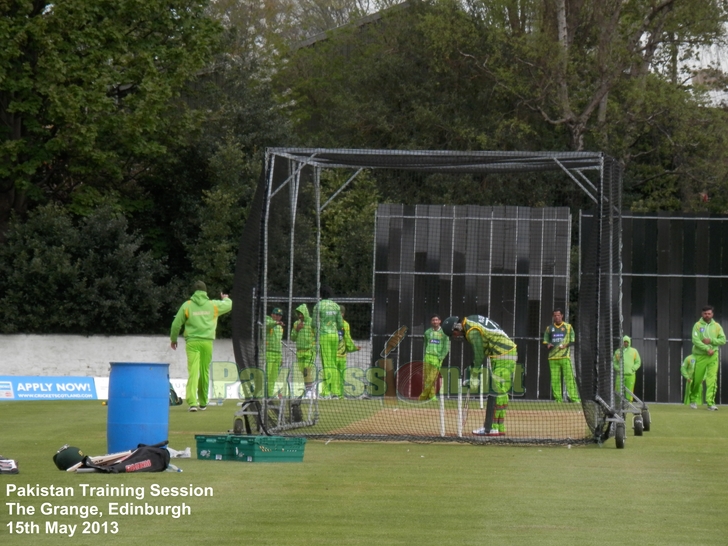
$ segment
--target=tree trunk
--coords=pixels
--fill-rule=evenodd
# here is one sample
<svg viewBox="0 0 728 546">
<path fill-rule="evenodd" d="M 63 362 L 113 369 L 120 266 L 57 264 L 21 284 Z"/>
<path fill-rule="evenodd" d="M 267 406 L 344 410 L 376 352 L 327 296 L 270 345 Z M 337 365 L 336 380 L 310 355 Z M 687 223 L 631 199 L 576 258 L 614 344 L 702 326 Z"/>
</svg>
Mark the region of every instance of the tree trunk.
<svg viewBox="0 0 728 546">
<path fill-rule="evenodd" d="M 25 214 L 27 206 L 26 191 L 18 191 L 13 181 L 8 184 L 4 184 L 0 191 L 0 244 L 4 244 L 9 226 L 12 213 Z"/>
</svg>

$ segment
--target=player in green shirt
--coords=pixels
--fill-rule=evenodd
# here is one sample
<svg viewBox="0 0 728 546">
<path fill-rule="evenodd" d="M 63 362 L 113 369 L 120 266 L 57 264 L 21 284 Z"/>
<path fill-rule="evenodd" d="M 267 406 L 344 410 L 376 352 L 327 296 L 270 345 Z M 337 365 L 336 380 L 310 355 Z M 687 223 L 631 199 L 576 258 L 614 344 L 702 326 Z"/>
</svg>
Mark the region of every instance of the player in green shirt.
<svg viewBox="0 0 728 546">
<path fill-rule="evenodd" d="M 694 376 L 696 359 L 694 355 L 690 354 L 684 360 L 680 370 L 681 374 L 686 380 L 684 399 L 684 404 L 686 405 L 690 404 L 690 392 Z"/>
<path fill-rule="evenodd" d="M 282 361 L 282 339 L 283 333 L 282 310 L 276 307 L 272 311 L 270 316 L 266 317 L 266 360 L 267 392 L 268 397 L 272 397 L 276 394 L 275 390 L 275 386 L 279 373 Z"/>
<path fill-rule="evenodd" d="M 171 326 L 170 334 L 171 348 L 176 351 L 178 337 L 181 329 L 184 329 L 185 346 L 188 368 L 188 378 L 186 390 L 186 400 L 189 406 L 189 411 L 195 412 L 199 409 L 205 411 L 208 402 L 209 382 L 209 371 L 212 355 L 218 317 L 231 311 L 232 307 L 232 302 L 227 294 L 221 294 L 221 300 L 209 300 L 205 283 L 198 280 L 193 286 L 194 293 L 191 298 L 180 307 Z"/>
<path fill-rule="evenodd" d="M 313 389 L 315 378 L 315 367 L 314 363 L 315 355 L 315 337 L 307 305 L 303 303 L 296 310 L 298 320 L 294 324 L 291 331 L 291 340 L 296 343 L 297 364 L 303 376 L 304 382 L 304 397 L 308 398 L 313 397 Z"/>
<path fill-rule="evenodd" d="M 691 384 L 690 399 L 690 407 L 697 410 L 697 402 L 701 397 L 702 383 L 705 379 L 706 387 L 706 402 L 709 410 L 714 411 L 718 409 L 714 402 L 717 388 L 717 379 L 719 347 L 726 343 L 726 338 L 722 327 L 713 320 L 714 308 L 709 305 L 702 308 L 701 318 L 694 326 L 692 332 L 692 354 L 696 359 L 695 364 L 694 379 Z"/>
<path fill-rule="evenodd" d="M 557 403 L 561 403 L 563 394 L 562 377 L 566 387 L 569 400 L 577 403 L 581 402 L 576 385 L 570 351 L 570 347 L 575 341 L 575 334 L 572 326 L 564 321 L 563 309 L 558 308 L 553 311 L 553 323 L 546 328 L 543 337 L 543 343 L 549 350 L 548 358 L 551 380 L 551 387 L 554 398 Z"/>
<path fill-rule="evenodd" d="M 623 338 L 623 347 L 616 350 L 613 357 L 613 367 L 616 372 L 615 377 L 615 392 L 621 394 L 620 367 L 620 360 L 623 356 L 624 362 L 623 368 L 624 374 L 624 386 L 633 393 L 636 380 L 636 372 L 641 366 L 641 359 L 637 350 L 631 346 L 631 338 L 625 335 Z M 633 397 L 631 393 L 626 393 L 627 400 L 632 401 Z"/>
<path fill-rule="evenodd" d="M 423 390 L 418 400 L 424 401 L 436 398 L 436 385 L 442 363 L 449 351 L 450 343 L 448 336 L 444 333 L 441 327 L 441 317 L 436 314 L 431 317 L 431 328 L 425 331 L 424 338 Z"/>
<path fill-rule="evenodd" d="M 517 360 L 517 346 L 497 324 L 488 318 L 480 315 L 471 315 L 461 320 L 457 317 L 448 317 L 442 324 L 443 331 L 447 336 L 464 337 L 469 342 L 473 350 L 474 357 L 470 380 L 463 384 L 468 384 L 471 389 L 478 388 L 483 364 L 489 358 L 492 366 L 490 379 L 492 384 L 491 388 L 495 394 L 495 408 L 492 428 L 489 432 L 483 428 L 474 430 L 473 434 L 477 435 L 500 436 L 505 435 L 505 417 L 508 404 L 508 393 L 511 389 Z"/>
<path fill-rule="evenodd" d="M 323 370 L 323 383 L 319 394 L 323 397 L 339 396 L 341 378 L 337 366 L 337 355 L 339 340 L 339 330 L 343 330 L 343 319 L 341 315 L 339 305 L 329 299 L 331 295 L 331 289 L 322 285 L 320 293 L 322 299 L 314 306 L 312 318 L 314 330 L 318 338 Z"/>
<path fill-rule="evenodd" d="M 338 331 L 339 339 L 337 349 L 337 356 L 338 384 L 336 385 L 337 391 L 331 393 L 342 398 L 344 394 L 344 381 L 346 372 L 347 356 L 348 353 L 359 351 L 360 347 L 355 345 L 351 337 L 349 323 L 344 319 L 345 313 L 345 307 L 342 305 L 339 306 L 343 324 L 343 328 Z"/>
</svg>

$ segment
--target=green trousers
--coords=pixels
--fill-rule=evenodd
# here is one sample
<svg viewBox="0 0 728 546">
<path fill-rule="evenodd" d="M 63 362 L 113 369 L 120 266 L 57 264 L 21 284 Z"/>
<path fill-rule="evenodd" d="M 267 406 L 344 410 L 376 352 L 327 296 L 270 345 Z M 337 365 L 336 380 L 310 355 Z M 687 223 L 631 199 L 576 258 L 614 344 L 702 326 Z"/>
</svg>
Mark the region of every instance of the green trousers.
<svg viewBox="0 0 728 546">
<path fill-rule="evenodd" d="M 440 371 L 440 360 L 435 356 L 429 355 L 425 355 L 423 366 L 423 389 L 419 397 L 419 400 L 424 401 L 436 398 L 436 386 Z"/>
<path fill-rule="evenodd" d="M 332 394 L 334 394 L 342 398 L 344 394 L 344 380 L 346 371 L 347 363 L 347 357 L 343 356 L 337 355 L 337 375 L 335 385 L 336 391 L 332 390 Z"/>
<path fill-rule="evenodd" d="M 562 384 L 562 376 L 565 383 L 569 399 L 573 402 L 580 402 L 580 398 L 577 389 L 572 366 L 571 358 L 562 358 L 560 359 L 549 359 L 549 363 L 551 378 L 551 389 L 556 402 L 562 402 L 562 395 L 563 391 Z"/>
<path fill-rule="evenodd" d="M 624 385 L 629 391 L 633 392 L 636 381 L 636 374 L 626 374 L 624 377 Z M 615 393 L 617 397 L 621 396 L 621 388 L 619 372 L 618 374 L 617 372 L 615 382 Z M 626 399 L 633 402 L 633 397 L 630 393 L 626 393 Z"/>
<path fill-rule="evenodd" d="M 315 370 L 314 359 L 315 355 L 313 351 L 314 350 L 306 349 L 297 351 L 297 365 L 303 376 L 305 387 L 307 390 L 315 381 Z"/>
<path fill-rule="evenodd" d="M 341 396 L 342 389 L 341 382 L 341 376 L 337 364 L 337 356 L 339 340 L 338 332 L 331 334 L 321 334 L 319 338 L 320 351 L 323 370 L 323 381 L 320 393 L 321 396 L 325 396 L 334 395 Z"/>
<path fill-rule="evenodd" d="M 187 359 L 188 375 L 186 390 L 186 401 L 189 406 L 206 406 L 208 402 L 209 382 L 209 371 L 213 350 L 213 340 L 189 339 L 185 343 L 185 347 Z"/>
<path fill-rule="evenodd" d="M 700 404 L 702 399 L 702 384 L 704 379 L 706 386 L 705 402 L 709 406 L 715 405 L 715 397 L 717 389 L 718 355 L 718 350 L 712 356 L 706 355 L 694 355 L 696 360 L 695 365 L 695 370 L 690 393 L 690 403 L 695 403 Z"/>
<path fill-rule="evenodd" d="M 276 393 L 276 382 L 279 378 L 279 373 L 282 360 L 282 353 L 278 352 L 266 352 L 267 380 L 267 397 L 272 398 Z"/>
<path fill-rule="evenodd" d="M 509 355 L 499 358 L 491 358 L 491 366 L 492 370 L 491 377 L 486 379 L 488 382 L 488 392 L 490 396 L 495 396 L 495 404 L 492 428 L 502 433 L 506 433 L 505 419 L 509 398 L 508 393 L 511 391 L 517 359 L 517 355 Z M 473 367 L 471 371 L 471 381 L 480 377 L 482 373 L 482 368 Z"/>
<path fill-rule="evenodd" d="M 514 354 L 512 357 L 507 357 L 503 359 L 491 358 L 492 374 L 491 382 L 493 391 L 497 394 L 495 402 L 495 408 L 492 428 L 504 433 L 506 432 L 505 419 L 509 399 L 508 394 L 512 387 L 513 375 L 515 371 L 516 359 L 517 358 Z"/>
</svg>

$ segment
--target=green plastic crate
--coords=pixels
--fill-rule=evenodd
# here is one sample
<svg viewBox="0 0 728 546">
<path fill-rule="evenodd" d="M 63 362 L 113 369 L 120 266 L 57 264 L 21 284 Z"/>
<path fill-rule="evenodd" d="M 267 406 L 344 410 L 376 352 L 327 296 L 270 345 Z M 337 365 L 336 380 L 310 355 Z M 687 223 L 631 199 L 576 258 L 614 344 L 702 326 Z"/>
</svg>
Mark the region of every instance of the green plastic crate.
<svg viewBox="0 0 728 546">
<path fill-rule="evenodd" d="M 202 460 L 234 460 L 234 453 L 232 444 L 230 443 L 228 435 L 195 435 L 197 450 L 197 459 Z"/>
<path fill-rule="evenodd" d="M 306 439 L 294 437 L 263 436 L 229 435 L 232 448 L 234 460 L 244 462 L 302 462 L 304 454 Z"/>
</svg>

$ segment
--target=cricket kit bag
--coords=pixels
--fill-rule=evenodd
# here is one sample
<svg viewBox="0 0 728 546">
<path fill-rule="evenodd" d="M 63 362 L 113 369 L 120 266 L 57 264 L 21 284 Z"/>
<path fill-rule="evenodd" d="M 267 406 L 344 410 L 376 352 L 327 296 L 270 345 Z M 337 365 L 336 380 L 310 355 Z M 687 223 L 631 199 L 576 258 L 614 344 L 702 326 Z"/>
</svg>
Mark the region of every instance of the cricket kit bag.
<svg viewBox="0 0 728 546">
<path fill-rule="evenodd" d="M 83 467 L 88 468 L 93 468 L 99 471 L 109 473 L 155 472 L 160 472 L 165 470 L 169 464 L 170 459 L 170 455 L 167 449 L 162 447 L 169 442 L 166 441 L 152 446 L 143 444 L 139 444 L 137 449 L 133 450 L 130 454 L 122 459 L 111 464 L 106 465 L 93 462 L 90 457 L 85 457 L 83 461 Z"/>
<path fill-rule="evenodd" d="M 170 381 L 169 385 L 170 391 L 169 398 L 169 402 L 170 406 L 175 406 L 183 404 L 183 399 L 180 398 L 177 394 L 173 386 Z"/>
<path fill-rule="evenodd" d="M 16 460 L 11 459 L 7 459 L 0 455 L 0 474 L 18 474 L 19 472 Z"/>
</svg>

